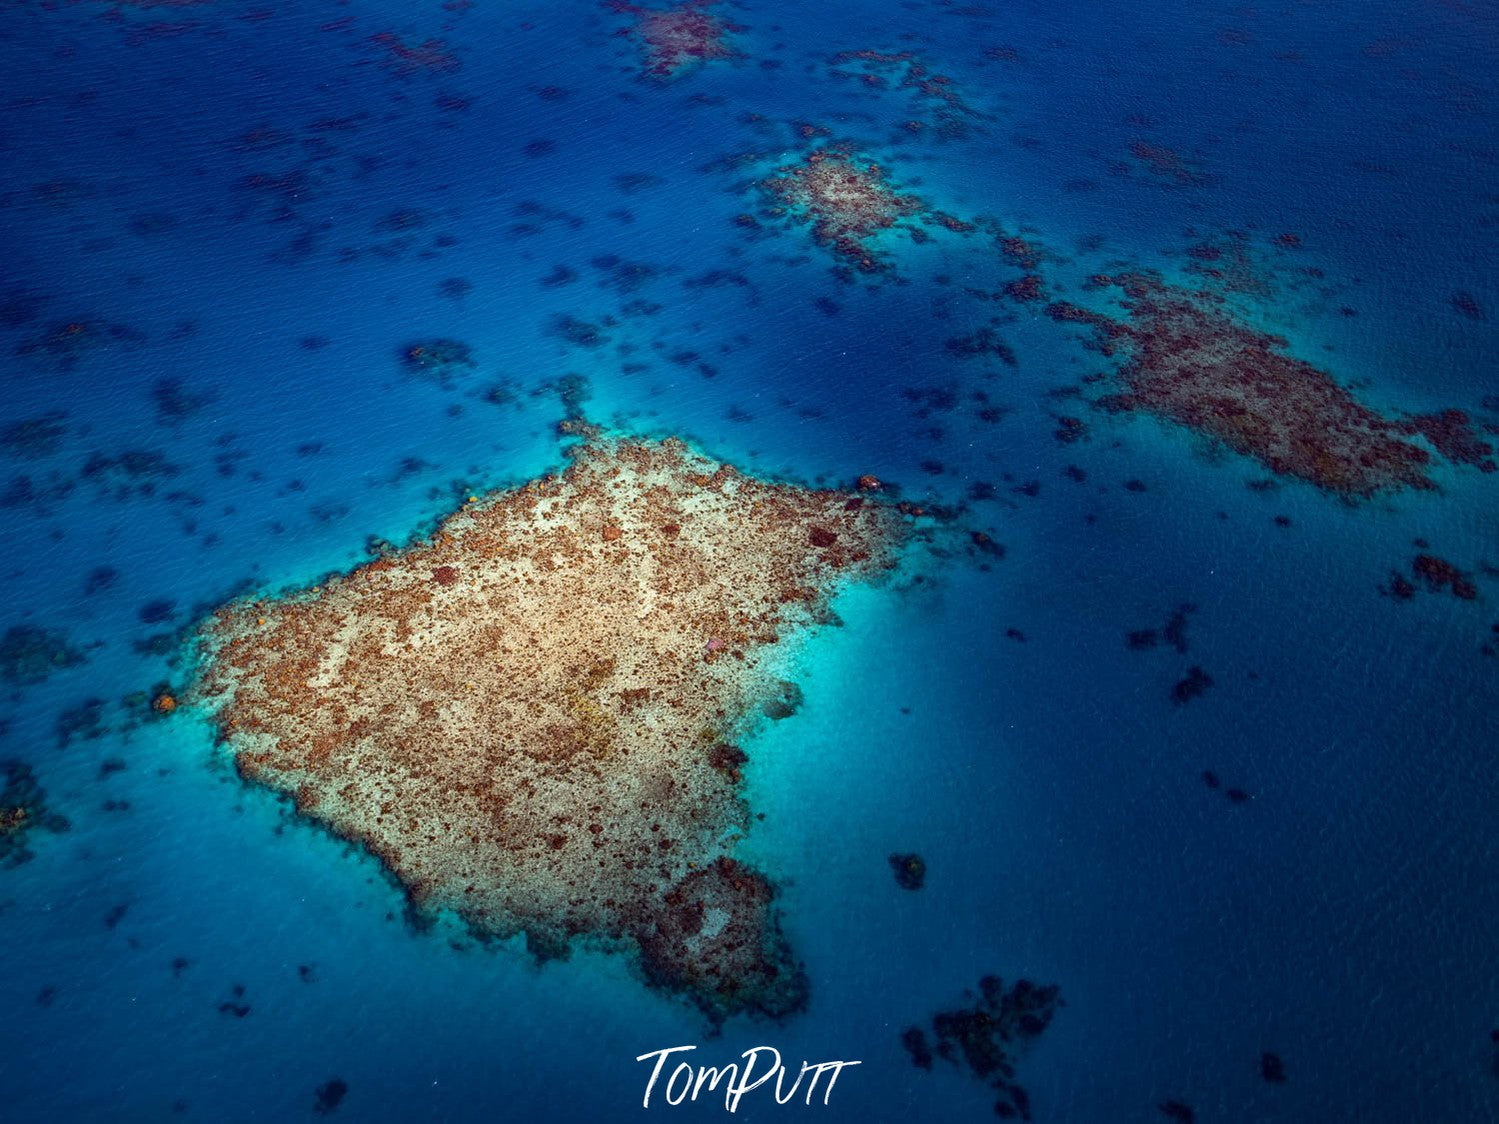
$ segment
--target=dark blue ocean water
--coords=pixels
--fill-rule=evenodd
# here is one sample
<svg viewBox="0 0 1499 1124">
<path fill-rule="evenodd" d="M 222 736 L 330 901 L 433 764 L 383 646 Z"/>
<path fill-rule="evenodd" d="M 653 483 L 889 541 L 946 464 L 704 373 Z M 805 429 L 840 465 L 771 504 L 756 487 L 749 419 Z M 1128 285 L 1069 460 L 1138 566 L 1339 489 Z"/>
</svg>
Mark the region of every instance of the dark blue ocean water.
<svg viewBox="0 0 1499 1124">
<path fill-rule="evenodd" d="M 665 83 L 643 78 L 626 17 L 591 3 L 0 2 L 0 523 L 5 549 L 1 623 L 62 635 L 83 662 L 0 686 L 0 757 L 25 761 L 72 830 L 29 834 L 30 862 L 0 871 L 0 1121 L 310 1119 L 317 1087 L 340 1077 L 343 1120 L 612 1120 L 642 1116 L 643 1052 L 692 1042 L 713 1062 L 766 1042 L 794 1060 L 858 1059 L 824 1108 L 745 1099 L 741 1117 L 945 1121 L 989 1118 L 992 1095 L 957 1068 L 914 1069 L 898 1038 L 989 973 L 1059 984 L 1066 1006 L 1018 1064 L 1038 1121 L 1151 1121 L 1175 1098 L 1205 1121 L 1478 1121 L 1499 1119 L 1499 660 L 1483 652 L 1499 622 L 1499 475 L 1440 468 L 1437 489 L 1349 505 L 1298 482 L 1251 490 L 1266 470 L 1176 427 L 1086 412 L 1086 440 L 1058 443 L 1056 391 L 1107 365 L 1040 313 L 967 297 L 1018 275 L 979 239 L 887 240 L 896 276 L 844 283 L 805 229 L 735 224 L 766 205 L 753 183 L 805 148 L 800 122 L 856 143 L 898 183 L 957 216 L 988 215 L 1046 248 L 1052 279 L 1134 267 L 1179 275 L 1186 246 L 1239 231 L 1264 285 L 1243 312 L 1383 410 L 1499 410 L 1499 14 L 1481 0 L 1276 2 L 724 4 L 741 55 Z M 895 581 L 841 598 L 841 620 L 786 655 L 806 706 L 746 744 L 755 827 L 746 854 L 782 880 L 786 928 L 813 980 L 811 1010 L 783 1027 L 733 1021 L 716 1040 L 688 1007 L 642 988 L 623 961 L 587 951 L 538 969 L 518 948 L 480 949 L 450 925 L 417 933 L 380 868 L 237 779 L 198 714 L 151 722 L 133 694 L 186 680 L 181 630 L 246 585 L 275 591 L 366 559 L 373 538 L 403 543 L 466 496 L 560 466 L 561 379 L 586 379 L 589 417 L 627 433 L 678 433 L 742 467 L 802 481 L 847 481 L 871 471 L 1005 543 L 1003 560 L 918 549 Z M 836 52 L 910 51 L 973 110 L 943 131 L 932 99 L 839 76 Z M 1476 577 L 1478 599 L 1379 593 L 1419 540 Z M 402 370 L 400 348 L 431 336 L 466 341 L 477 367 L 444 386 Z M 1124 637 L 1187 605 L 1187 650 L 1129 651 Z M 444 42 L 452 60 L 433 69 L 393 67 L 381 33 Z M 946 342 L 993 322 L 1017 365 L 956 356 Z M 913 849 L 928 861 L 925 889 L 901 891 L 885 856 Z M 1137 141 L 1181 153 L 1187 175 L 1158 174 L 1130 154 Z M 1215 686 L 1183 706 L 1171 686 L 1196 664 Z M 1203 783 L 1204 769 L 1251 796 L 1237 805 Z M 720 1102 L 645 1112 L 711 1118 Z M 1264 1051 L 1284 1060 L 1284 1083 L 1261 1078 Z"/>
</svg>

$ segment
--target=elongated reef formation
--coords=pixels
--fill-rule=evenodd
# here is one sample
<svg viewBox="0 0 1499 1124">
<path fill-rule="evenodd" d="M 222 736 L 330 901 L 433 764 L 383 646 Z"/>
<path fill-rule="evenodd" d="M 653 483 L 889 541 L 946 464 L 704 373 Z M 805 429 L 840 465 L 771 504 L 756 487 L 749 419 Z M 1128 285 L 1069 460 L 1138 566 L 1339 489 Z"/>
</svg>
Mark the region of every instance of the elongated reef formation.
<svg viewBox="0 0 1499 1124">
<path fill-rule="evenodd" d="M 689 997 L 716 1022 L 745 1010 L 780 1017 L 802 1007 L 807 984 L 780 929 L 773 883 L 732 853 L 751 816 L 740 791 L 745 754 L 733 744 L 788 693 L 766 659 L 779 640 L 828 618 L 827 602 L 840 583 L 888 570 L 907 534 L 906 517 L 874 496 L 761 481 L 709 460 L 677 441 L 634 442 L 595 437 L 575 450 L 562 474 L 470 501 L 427 539 L 295 595 L 230 603 L 201 629 L 202 669 L 191 699 L 210 710 L 243 776 L 292 795 L 299 811 L 377 854 L 423 910 L 453 910 L 478 932 L 503 937 L 523 932 L 538 955 L 561 955 L 576 936 L 631 952 L 650 984 Z"/>
<path fill-rule="evenodd" d="M 1091 288 L 1119 288 L 1128 319 L 1118 319 L 1060 300 L 1047 305 L 1047 314 L 1057 321 L 1091 328 L 1093 348 L 1120 361 L 1117 392 L 1098 399 L 1096 405 L 1115 412 L 1147 412 L 1216 439 L 1240 454 L 1253 456 L 1277 474 L 1302 479 L 1330 493 L 1355 500 L 1406 489 L 1435 489 L 1431 471 L 1438 459 L 1413 437 L 1423 438 L 1440 457 L 1487 472 L 1497 471 L 1493 447 L 1461 409 L 1391 418 L 1362 401 L 1327 372 L 1289 354 L 1287 340 L 1252 327 L 1218 294 L 1182 288 L 1145 273 L 1094 276 Z"/>
</svg>

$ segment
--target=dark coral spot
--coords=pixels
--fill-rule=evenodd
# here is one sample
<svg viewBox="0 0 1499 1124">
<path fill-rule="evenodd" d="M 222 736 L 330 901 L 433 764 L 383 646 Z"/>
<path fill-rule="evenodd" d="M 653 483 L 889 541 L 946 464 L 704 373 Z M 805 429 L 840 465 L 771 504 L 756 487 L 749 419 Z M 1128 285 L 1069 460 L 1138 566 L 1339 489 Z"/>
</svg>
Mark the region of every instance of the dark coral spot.
<svg viewBox="0 0 1499 1124">
<path fill-rule="evenodd" d="M 320 1115 L 330 1114 L 337 1109 L 345 1097 L 349 1088 L 346 1082 L 336 1077 L 331 1079 L 316 1090 L 316 1097 L 313 1110 Z"/>
<path fill-rule="evenodd" d="M 158 624 L 171 620 L 175 613 L 176 603 L 172 600 L 163 598 L 150 601 L 140 608 L 138 615 L 139 619 L 145 624 Z"/>
<path fill-rule="evenodd" d="M 925 862 L 918 853 L 896 853 L 889 856 L 888 860 L 899 886 L 904 889 L 913 891 L 923 888 L 927 869 Z"/>
<path fill-rule="evenodd" d="M 1194 666 L 1188 670 L 1186 677 L 1176 683 L 1172 690 L 1171 696 L 1174 704 L 1182 705 L 1203 694 L 1206 690 L 1214 685 L 1213 679 L 1200 666 Z"/>
</svg>

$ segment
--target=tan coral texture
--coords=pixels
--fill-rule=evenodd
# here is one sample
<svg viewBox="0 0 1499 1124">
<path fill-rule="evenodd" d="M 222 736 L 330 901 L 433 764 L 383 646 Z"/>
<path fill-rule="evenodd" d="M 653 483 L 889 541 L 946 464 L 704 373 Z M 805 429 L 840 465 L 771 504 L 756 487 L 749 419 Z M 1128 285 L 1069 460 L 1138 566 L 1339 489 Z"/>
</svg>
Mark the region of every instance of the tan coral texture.
<svg viewBox="0 0 1499 1124">
<path fill-rule="evenodd" d="M 534 950 L 559 954 L 580 934 L 635 954 L 651 984 L 688 996 L 716 1021 L 744 1010 L 784 1016 L 805 1002 L 805 981 L 781 932 L 771 882 L 731 853 L 750 816 L 740 793 L 742 754 L 732 744 L 787 691 L 769 665 L 777 642 L 826 618 L 828 599 L 841 583 L 888 570 L 907 532 L 905 518 L 884 501 L 763 481 L 702 457 L 678 441 L 636 442 L 598 438 L 578 448 L 565 472 L 468 503 L 427 539 L 292 596 L 230 603 L 206 623 L 195 701 L 212 712 L 243 776 L 293 795 L 298 810 L 377 854 L 424 910 L 452 909 L 477 931 L 502 937 L 524 932 Z"/>
</svg>

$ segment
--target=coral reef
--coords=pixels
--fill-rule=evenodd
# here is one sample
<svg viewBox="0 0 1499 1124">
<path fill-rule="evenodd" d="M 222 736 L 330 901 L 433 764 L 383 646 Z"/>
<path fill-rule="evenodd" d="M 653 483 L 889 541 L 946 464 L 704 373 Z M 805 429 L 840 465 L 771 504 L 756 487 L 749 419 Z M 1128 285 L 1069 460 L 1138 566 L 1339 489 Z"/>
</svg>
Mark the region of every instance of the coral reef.
<svg viewBox="0 0 1499 1124">
<path fill-rule="evenodd" d="M 795 691 L 772 673 L 767 656 L 781 638 L 826 619 L 828 597 L 845 580 L 873 577 L 891 566 L 908 530 L 904 515 L 881 500 L 761 481 L 702 457 L 679 442 L 635 443 L 592 436 L 562 474 L 466 503 L 427 540 L 285 599 L 231 603 L 206 622 L 200 634 L 206 660 L 190 698 L 211 710 L 243 776 L 290 794 L 300 812 L 367 846 L 400 879 L 419 911 L 453 910 L 482 935 L 524 934 L 537 955 L 563 955 L 575 936 L 636 952 L 649 983 L 689 997 L 715 1022 L 746 1010 L 780 1017 L 800 1007 L 806 987 L 780 929 L 771 882 L 731 856 L 735 841 L 751 820 L 738 788 L 745 755 L 727 742 L 788 704 Z"/>
<path fill-rule="evenodd" d="M 75 739 L 93 741 L 108 732 L 104 720 L 104 700 L 90 696 L 74 706 L 64 708 L 59 714 L 55 723 L 55 728 L 58 748 L 65 748 Z"/>
<path fill-rule="evenodd" d="M 1435 413 L 1409 416 L 1398 426 L 1401 432 L 1410 435 L 1420 434 L 1445 458 L 1454 463 L 1471 465 L 1486 473 L 1497 471 L 1493 447 L 1480 436 L 1467 412 L 1456 409 L 1447 409 Z"/>
<path fill-rule="evenodd" d="M 415 342 L 403 347 L 400 352 L 402 361 L 409 372 L 447 384 L 454 378 L 477 367 L 470 346 L 460 341 L 443 338 L 432 338 Z"/>
<path fill-rule="evenodd" d="M 978 996 L 968 995 L 972 1005 L 940 1012 L 931 1019 L 930 1031 L 936 1047 L 929 1043 L 927 1031 L 914 1025 L 903 1032 L 902 1041 L 915 1066 L 930 1070 L 937 1056 L 986 1082 L 997 1096 L 993 1111 L 998 1118 L 1031 1120 L 1029 1094 L 1015 1081 L 1017 1056 L 1044 1032 L 1062 1002 L 1056 985 L 1038 986 L 1022 978 L 1006 989 L 1000 977 L 989 975 L 980 980 Z"/>
<path fill-rule="evenodd" d="M 70 824 L 66 818 L 47 809 L 45 792 L 35 779 L 29 766 L 15 761 L 0 763 L 4 782 L 0 789 L 0 866 L 13 867 L 29 860 L 34 855 L 27 845 L 30 834 L 38 829 L 59 833 L 69 830 Z"/>
<path fill-rule="evenodd" d="M 1464 572 L 1447 560 L 1425 552 L 1414 559 L 1411 568 L 1416 577 L 1422 579 L 1430 592 L 1439 592 L 1444 589 L 1449 589 L 1453 596 L 1463 600 L 1475 600 L 1479 594 L 1470 574 Z"/>
<path fill-rule="evenodd" d="M 17 345 L 13 354 L 32 358 L 55 373 L 72 373 L 85 358 L 118 344 L 137 345 L 144 339 L 139 332 L 120 324 L 88 319 L 78 319 L 51 324 L 39 334 Z"/>
<path fill-rule="evenodd" d="M 328 1115 L 334 1112 L 340 1106 L 348 1091 L 348 1084 L 343 1079 L 335 1077 L 317 1088 L 315 1096 L 314 1111 L 320 1115 Z"/>
<path fill-rule="evenodd" d="M 927 868 L 925 862 L 918 853 L 893 853 L 887 858 L 899 887 L 908 890 L 920 890 L 924 885 Z"/>
<path fill-rule="evenodd" d="M 453 49 L 444 39 L 431 38 L 415 43 L 408 43 L 394 32 L 382 31 L 369 37 L 368 45 L 383 56 L 382 63 L 388 70 L 403 77 L 419 73 L 439 74 L 457 71 L 462 63 Z"/>
<path fill-rule="evenodd" d="M 662 9 L 648 8 L 621 0 L 609 0 L 605 5 L 610 11 L 635 17 L 635 23 L 630 32 L 639 43 L 643 56 L 644 73 L 651 78 L 668 81 L 709 61 L 734 58 L 740 54 L 729 43 L 728 36 L 741 28 L 717 17 L 710 12 L 714 0 L 691 0 Z"/>
<path fill-rule="evenodd" d="M 1155 175 L 1172 181 L 1181 186 L 1203 186 L 1211 183 L 1211 178 L 1201 171 L 1196 161 L 1169 147 L 1142 140 L 1134 140 L 1129 147 L 1129 152 L 1139 164 Z"/>
<path fill-rule="evenodd" d="M 1239 453 L 1254 457 L 1278 474 L 1303 479 L 1329 492 L 1349 498 L 1366 498 L 1378 493 L 1436 487 L 1429 474 L 1434 456 L 1409 438 L 1419 432 L 1444 456 L 1488 470 L 1493 450 L 1475 434 L 1461 411 L 1396 420 L 1367 407 L 1325 371 L 1286 353 L 1287 341 L 1249 326 L 1233 313 L 1222 296 L 1173 286 L 1150 274 L 1095 276 L 1095 287 L 1118 287 L 1130 319 L 1121 320 L 1059 301 L 1047 306 L 1048 315 L 1059 321 L 1089 325 L 1097 351 L 1121 359 L 1118 392 L 1101 398 L 1097 405 L 1113 411 L 1145 411 L 1213 437 Z"/>
<path fill-rule="evenodd" d="M 46 414 L 14 422 L 0 428 L 0 451 L 9 456 L 24 459 L 38 459 L 50 456 L 59 450 L 68 429 L 65 411 L 53 411 Z"/>
<path fill-rule="evenodd" d="M 0 681 L 13 685 L 26 686 L 42 682 L 53 673 L 82 664 L 85 658 L 82 652 L 70 644 L 63 633 L 31 625 L 16 625 L 9 628 L 0 639 Z"/>
<path fill-rule="evenodd" d="M 858 156 L 849 145 L 834 145 L 812 151 L 799 163 L 780 168 L 760 185 L 790 211 L 796 221 L 811 223 L 814 238 L 845 262 L 868 274 L 887 268 L 872 243 L 879 233 L 898 227 L 921 233 L 911 220 L 921 218 L 965 233 L 966 225 L 932 210 L 918 196 L 900 193 L 891 188 L 880 165 Z"/>
<path fill-rule="evenodd" d="M 652 910 L 648 920 L 634 928 L 647 980 L 654 985 L 689 994 L 716 1023 L 746 1008 L 779 1017 L 804 1007 L 809 986 L 805 974 L 797 967 L 771 907 L 776 892 L 764 875 L 734 859 L 721 855 L 705 868 L 692 870 L 665 895 L 662 908 Z"/>
<path fill-rule="evenodd" d="M 861 49 L 840 52 L 831 58 L 828 72 L 832 77 L 856 81 L 867 89 L 881 93 L 894 89 L 910 92 L 919 110 L 931 112 L 930 120 L 914 118 L 903 123 L 905 132 L 919 134 L 928 128 L 934 129 L 937 137 L 954 138 L 967 135 L 972 122 L 987 117 L 969 105 L 953 76 L 936 72 L 918 55 L 910 51 L 889 52 Z"/>
<path fill-rule="evenodd" d="M 1183 705 L 1200 696 L 1214 685 L 1214 680 L 1199 665 L 1189 668 L 1186 676 L 1174 685 L 1171 692 L 1171 698 L 1174 704 Z"/>
</svg>

